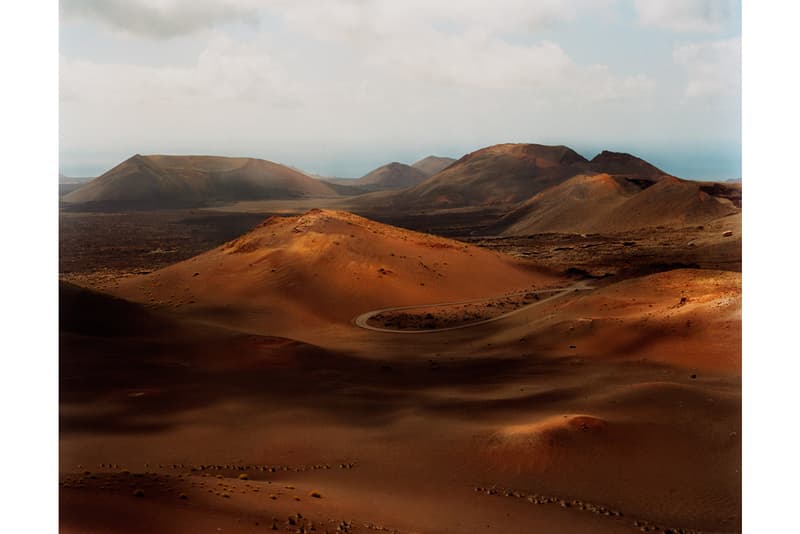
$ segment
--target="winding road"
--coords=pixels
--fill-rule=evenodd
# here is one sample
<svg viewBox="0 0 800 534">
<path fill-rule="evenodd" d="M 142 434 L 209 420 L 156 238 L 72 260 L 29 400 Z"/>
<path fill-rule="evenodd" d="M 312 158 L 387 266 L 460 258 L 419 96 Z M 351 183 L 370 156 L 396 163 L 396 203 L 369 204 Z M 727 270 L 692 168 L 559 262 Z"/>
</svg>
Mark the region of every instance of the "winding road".
<svg viewBox="0 0 800 534">
<path fill-rule="evenodd" d="M 353 323 L 359 327 L 377 332 L 407 334 L 421 334 L 441 332 L 474 327 L 503 319 L 532 307 L 557 298 L 572 292 L 593 290 L 594 286 L 589 286 L 587 282 L 582 281 L 567 287 L 536 290 L 528 290 L 496 297 L 487 297 L 467 300 L 430 304 L 422 304 L 385 308 L 366 312 L 353 319 Z M 502 298 L 525 295 L 531 293 L 555 293 L 548 297 L 494 317 L 478 321 L 450 327 L 415 330 L 401 330 L 377 327 L 368 324 L 369 319 L 377 315 L 383 313 L 421 308 L 452 306 L 466 304 L 496 300 Z"/>
</svg>

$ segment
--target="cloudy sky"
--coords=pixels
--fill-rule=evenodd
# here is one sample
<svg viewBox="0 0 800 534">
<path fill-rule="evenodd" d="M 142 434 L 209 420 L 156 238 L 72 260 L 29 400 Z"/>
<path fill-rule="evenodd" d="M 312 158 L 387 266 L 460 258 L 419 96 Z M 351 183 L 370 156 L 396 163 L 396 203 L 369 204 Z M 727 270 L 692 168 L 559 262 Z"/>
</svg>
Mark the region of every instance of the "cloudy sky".
<svg viewBox="0 0 800 534">
<path fill-rule="evenodd" d="M 74 176 L 94 176 L 135 153 L 183 153 L 254 156 L 294 165 L 327 176 L 358 176 L 387 161 L 411 162 L 429 154 L 457 156 L 500 141 L 566 144 L 590 158 L 604 148 L 635 153 L 679 176 L 701 179 L 726 179 L 741 176 L 741 29 L 740 2 L 724 0 L 440 0 L 60 0 L 60 172 Z"/>
</svg>

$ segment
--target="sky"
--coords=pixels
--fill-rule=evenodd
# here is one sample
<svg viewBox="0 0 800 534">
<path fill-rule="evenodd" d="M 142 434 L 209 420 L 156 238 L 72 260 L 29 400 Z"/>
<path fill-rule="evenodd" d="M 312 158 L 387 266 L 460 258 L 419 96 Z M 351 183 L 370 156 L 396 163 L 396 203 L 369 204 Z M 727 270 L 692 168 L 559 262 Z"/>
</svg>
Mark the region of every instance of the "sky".
<svg viewBox="0 0 800 534">
<path fill-rule="evenodd" d="M 325 176 L 357 177 L 388 161 L 412 162 L 430 154 L 455 157 L 500 142 L 524 142 L 568 145 L 589 159 L 604 149 L 633 153 L 675 175 L 691 179 L 722 180 L 741 177 L 741 3 L 725 0 L 459 0 L 99 0 L 60 0 L 60 39 L 59 168 L 67 176 L 96 176 L 134 154 L 206 154 L 256 157 L 291 165 Z"/>
</svg>

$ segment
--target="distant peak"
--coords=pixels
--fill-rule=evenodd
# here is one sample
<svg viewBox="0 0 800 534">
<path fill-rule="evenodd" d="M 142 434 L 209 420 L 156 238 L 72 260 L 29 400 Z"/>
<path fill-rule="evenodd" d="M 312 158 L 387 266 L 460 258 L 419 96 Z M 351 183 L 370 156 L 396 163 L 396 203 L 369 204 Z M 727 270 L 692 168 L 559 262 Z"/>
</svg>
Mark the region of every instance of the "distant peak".
<svg viewBox="0 0 800 534">
<path fill-rule="evenodd" d="M 457 161 L 453 158 L 430 155 L 420 160 L 415 162 L 410 166 L 421 171 L 429 175 L 435 174 L 443 170 Z"/>
<path fill-rule="evenodd" d="M 634 176 L 652 179 L 658 179 L 670 175 L 646 161 L 638 157 L 628 153 L 604 150 L 589 162 L 593 170 L 610 174 L 629 174 Z"/>
<path fill-rule="evenodd" d="M 469 155 L 476 155 L 485 153 L 494 154 L 505 154 L 539 158 L 545 159 L 556 162 L 566 164 L 581 162 L 588 162 L 585 158 L 569 147 L 562 145 L 547 145 L 532 143 L 504 143 L 490 146 L 476 151 Z"/>
<path fill-rule="evenodd" d="M 670 184 L 692 183 L 670 175 L 665 175 L 663 179 L 659 181 L 659 183 Z"/>
<path fill-rule="evenodd" d="M 131 163 L 140 166 L 148 166 L 152 165 L 152 160 L 148 156 L 136 153 L 125 161 L 118 165 L 123 165 L 126 163 Z"/>
<path fill-rule="evenodd" d="M 596 155 L 590 162 L 594 164 L 599 163 L 616 163 L 629 164 L 646 165 L 653 168 L 657 168 L 643 159 L 629 153 L 603 150 L 600 154 Z"/>
<path fill-rule="evenodd" d="M 452 162 L 457 161 L 453 158 L 433 155 L 429 155 L 413 163 L 412 166 L 423 164 L 431 162 Z"/>
<path fill-rule="evenodd" d="M 617 161 L 645 161 L 629 153 L 611 151 L 607 150 L 603 150 L 600 154 L 596 155 L 591 161 L 592 162 L 612 160 Z"/>
</svg>

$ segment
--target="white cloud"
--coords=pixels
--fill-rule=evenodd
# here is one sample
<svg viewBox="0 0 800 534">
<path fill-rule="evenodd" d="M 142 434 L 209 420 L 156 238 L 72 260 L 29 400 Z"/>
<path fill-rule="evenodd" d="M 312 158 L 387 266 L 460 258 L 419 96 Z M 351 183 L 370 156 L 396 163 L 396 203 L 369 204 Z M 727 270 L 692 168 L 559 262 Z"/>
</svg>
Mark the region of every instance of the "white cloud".
<svg viewBox="0 0 800 534">
<path fill-rule="evenodd" d="M 307 0 L 273 0 L 263 4 L 266 9 L 283 18 L 291 29 L 321 40 L 349 42 L 362 46 L 366 44 L 404 36 L 409 40 L 430 29 L 446 33 L 485 32 L 491 35 L 511 34 L 529 36 L 543 30 L 553 30 L 580 17 L 606 16 L 619 0 L 498 0 L 488 3 L 484 0 L 461 0 L 457 2 L 442 0 Z"/>
<path fill-rule="evenodd" d="M 710 42 L 692 44 L 676 47 L 673 53 L 673 58 L 676 63 L 686 69 L 688 81 L 685 91 L 685 95 L 690 98 L 712 98 L 726 96 L 738 97 L 741 91 L 741 38 L 736 38 Z"/>
<path fill-rule="evenodd" d="M 282 105 L 291 105 L 302 88 L 291 80 L 284 66 L 275 60 L 267 52 L 263 43 L 237 43 L 223 35 L 215 35 L 192 67 L 153 66 L 116 63 L 106 64 L 61 58 L 61 91 L 62 101 L 107 102 L 137 102 L 199 100 L 207 102 L 222 101 L 259 101 Z"/>
<path fill-rule="evenodd" d="M 534 96 L 567 100 L 581 98 L 589 101 L 625 98 L 650 91 L 655 83 L 642 76 L 616 76 L 604 65 L 579 65 L 556 43 L 546 40 L 535 41 L 531 38 L 536 32 L 573 19 L 580 14 L 602 10 L 615 2 L 608 0 L 499 0 L 488 6 L 483 0 L 462 0 L 458 3 L 423 0 L 392 1 L 388 0 L 311 0 L 281 4 L 281 15 L 292 30 L 314 39 L 350 47 L 368 69 L 394 79 L 481 89 L 526 89 Z"/>
<path fill-rule="evenodd" d="M 617 77 L 605 65 L 579 65 L 557 43 L 545 41 L 530 45 L 516 45 L 480 31 L 457 34 L 430 31 L 417 33 L 415 40 L 393 39 L 382 42 L 371 50 L 367 57 L 367 63 L 399 78 L 421 80 L 434 83 L 492 90 L 526 90 L 529 95 L 553 100 L 566 101 L 582 100 L 587 102 L 628 98 L 649 92 L 655 83 L 644 76 Z"/>
<path fill-rule="evenodd" d="M 712 32 L 719 31 L 733 16 L 738 4 L 735 0 L 634 0 L 635 7 L 638 13 L 639 21 L 642 25 L 662 28 L 680 32 Z"/>
<path fill-rule="evenodd" d="M 154 38 L 168 38 L 192 33 L 213 28 L 219 24 L 232 21 L 253 22 L 257 20 L 257 2 L 253 0 L 61 0 L 61 15 L 66 19 L 94 19 L 114 29 L 137 35 Z"/>
<path fill-rule="evenodd" d="M 292 27 L 322 39 L 361 41 L 365 39 L 377 39 L 405 34 L 414 34 L 423 29 L 433 27 L 460 29 L 479 28 L 490 33 L 512 31 L 532 31 L 550 27 L 555 24 L 573 19 L 581 9 L 597 8 L 609 4 L 609 0 L 541 0 L 534 2 L 527 0 L 497 0 L 490 5 L 482 0 L 461 0 L 457 2 L 438 2 L 430 0 L 408 0 L 401 2 L 393 0 L 309 0 L 302 2 L 291 1 L 268 4 L 276 7 Z"/>
<path fill-rule="evenodd" d="M 412 31 L 420 25 L 429 23 L 457 26 L 476 26 L 492 31 L 522 30 L 527 31 L 541 29 L 573 18 L 582 10 L 609 5 L 615 0 L 497 0 L 489 7 L 483 0 L 461 0 L 457 3 L 428 0 L 408 0 L 401 2 L 393 0 L 229 0 L 61 0 L 61 14 L 66 19 L 88 19 L 98 21 L 114 29 L 137 35 L 154 38 L 167 38 L 213 28 L 224 23 L 234 21 L 257 21 L 260 10 L 269 10 L 278 14 L 294 27 L 305 30 L 320 38 L 336 39 L 347 38 L 358 39 Z"/>
</svg>

